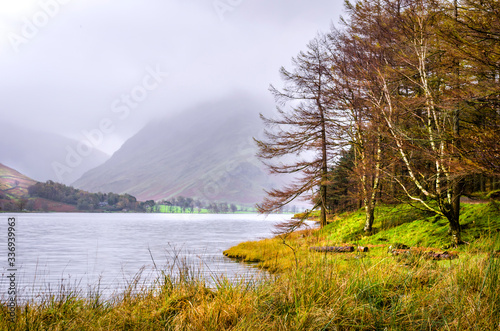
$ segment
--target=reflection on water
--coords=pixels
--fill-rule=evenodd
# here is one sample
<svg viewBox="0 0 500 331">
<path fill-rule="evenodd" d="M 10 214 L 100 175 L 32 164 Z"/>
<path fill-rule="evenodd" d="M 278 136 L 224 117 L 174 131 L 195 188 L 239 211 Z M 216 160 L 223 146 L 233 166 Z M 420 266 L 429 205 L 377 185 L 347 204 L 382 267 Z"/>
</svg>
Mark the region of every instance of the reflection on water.
<svg viewBox="0 0 500 331">
<path fill-rule="evenodd" d="M 247 265 L 234 262 L 221 254 L 224 250 L 243 241 L 254 240 L 272 236 L 273 224 L 290 217 L 290 215 L 272 215 L 267 217 L 250 214 L 223 215 L 207 214 L 54 214 L 0 214 L 0 237 L 7 238 L 7 217 L 16 216 L 16 237 L 17 283 L 19 299 L 35 299 L 41 294 L 53 294 L 73 289 L 85 295 L 91 295 L 98 290 L 107 299 L 114 293 L 121 293 L 134 278 L 140 278 L 139 285 L 149 285 L 164 272 L 176 274 L 186 266 L 193 272 L 200 273 L 209 283 L 223 275 L 229 278 L 254 276 L 260 271 Z M 5 244 L 0 246 L 0 264 L 2 275 L 0 282 L 0 299 L 5 300 L 7 295 L 7 248 Z"/>
</svg>

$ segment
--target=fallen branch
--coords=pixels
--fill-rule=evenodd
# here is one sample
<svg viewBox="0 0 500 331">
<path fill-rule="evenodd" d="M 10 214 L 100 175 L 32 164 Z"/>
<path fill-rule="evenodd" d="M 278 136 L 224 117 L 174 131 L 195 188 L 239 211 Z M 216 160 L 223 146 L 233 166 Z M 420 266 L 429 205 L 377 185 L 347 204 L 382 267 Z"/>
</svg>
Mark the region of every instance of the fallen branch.
<svg viewBox="0 0 500 331">
<path fill-rule="evenodd" d="M 311 250 L 319 252 L 339 252 L 337 253 L 346 252 L 352 252 L 354 251 L 354 247 L 352 246 L 324 246 L 320 247 L 310 247 L 310 251 Z"/>
<path fill-rule="evenodd" d="M 433 260 L 450 260 L 458 258 L 458 254 L 454 253 L 450 253 L 446 251 L 442 253 L 438 253 L 430 252 L 427 254 L 427 257 Z"/>
</svg>

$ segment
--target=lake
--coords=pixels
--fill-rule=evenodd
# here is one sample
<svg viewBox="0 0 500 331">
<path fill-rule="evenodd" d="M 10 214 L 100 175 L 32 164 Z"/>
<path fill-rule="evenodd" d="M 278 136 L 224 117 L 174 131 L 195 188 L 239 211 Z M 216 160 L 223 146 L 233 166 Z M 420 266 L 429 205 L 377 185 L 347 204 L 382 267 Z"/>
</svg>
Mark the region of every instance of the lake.
<svg viewBox="0 0 500 331">
<path fill-rule="evenodd" d="M 160 275 L 160 270 L 176 273 L 179 265 L 186 264 L 203 275 L 208 282 L 221 275 L 234 279 L 249 277 L 258 273 L 257 269 L 245 264 L 238 263 L 222 255 L 223 251 L 241 242 L 271 237 L 274 224 L 291 217 L 291 215 L 270 215 L 266 217 L 254 214 L 131 214 L 51 213 L 0 214 L 0 264 L 2 275 L 0 282 L 0 299 L 6 300 L 8 288 L 7 242 L 7 217 L 16 217 L 16 277 L 18 296 L 21 300 L 36 299 L 41 295 L 76 289 L 84 296 L 98 289 L 106 299 L 122 292 L 133 278 L 140 274 L 142 284 L 149 284 Z"/>
</svg>

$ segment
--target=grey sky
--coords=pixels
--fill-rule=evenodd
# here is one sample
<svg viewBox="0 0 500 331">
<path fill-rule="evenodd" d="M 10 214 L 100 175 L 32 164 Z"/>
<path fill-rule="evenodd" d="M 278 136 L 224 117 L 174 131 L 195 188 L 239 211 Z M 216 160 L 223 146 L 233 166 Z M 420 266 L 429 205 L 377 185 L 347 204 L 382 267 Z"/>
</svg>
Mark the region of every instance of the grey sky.
<svg viewBox="0 0 500 331">
<path fill-rule="evenodd" d="M 236 90 L 249 92 L 257 97 L 268 99 L 272 108 L 272 98 L 267 90 L 270 83 L 280 86 L 278 71 L 280 66 L 290 66 L 290 60 L 320 31 L 327 31 L 331 22 L 337 23 L 342 12 L 342 0 L 140 0 L 44 0 L 40 1 L 18 0 L 0 0 L 0 78 L 1 122 L 17 124 L 63 134 L 72 138 L 83 139 L 82 131 L 99 128 L 100 122 L 110 120 L 113 127 L 98 148 L 110 153 L 152 118 L 163 116 L 211 99 L 222 97 Z"/>
</svg>

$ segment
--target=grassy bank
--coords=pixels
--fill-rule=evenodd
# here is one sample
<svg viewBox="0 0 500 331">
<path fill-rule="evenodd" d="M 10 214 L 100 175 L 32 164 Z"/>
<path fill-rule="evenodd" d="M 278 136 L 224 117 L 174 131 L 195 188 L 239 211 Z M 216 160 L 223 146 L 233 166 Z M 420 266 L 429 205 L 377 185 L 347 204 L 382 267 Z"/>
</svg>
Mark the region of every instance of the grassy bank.
<svg viewBox="0 0 500 331">
<path fill-rule="evenodd" d="M 97 300 L 87 300 L 71 293 L 48 298 L 41 303 L 20 307 L 16 311 L 17 323 L 10 325 L 11 330 L 349 330 L 353 329 L 372 330 L 426 330 L 430 329 L 455 330 L 497 330 L 500 326 L 500 260 L 494 253 L 500 249 L 499 216 L 495 205 L 465 206 L 464 215 L 464 235 L 472 238 L 470 244 L 457 249 L 459 256 L 457 260 L 434 261 L 417 254 L 394 257 L 387 253 L 388 246 L 397 242 L 409 245 L 431 246 L 440 251 L 448 244 L 445 234 L 440 240 L 415 238 L 416 233 L 426 234 L 430 231 L 441 235 L 441 221 L 423 213 L 418 217 L 408 209 L 408 216 L 401 216 L 406 207 L 399 206 L 383 214 L 386 220 L 378 223 L 377 233 L 371 237 L 364 237 L 359 231 L 356 221 L 363 222 L 359 213 L 342 215 L 321 231 L 307 230 L 295 233 L 285 239 L 279 238 L 241 244 L 227 251 L 227 255 L 258 263 L 274 273 L 261 280 L 235 283 L 223 278 L 216 279 L 216 286 L 210 286 L 195 273 L 181 265 L 176 276 L 165 274 L 159 278 L 157 290 L 147 289 L 135 295 L 131 289 L 113 302 L 102 303 Z M 371 247 L 369 253 L 318 253 L 309 251 L 308 246 L 332 245 L 350 242 Z M 0 311 L 0 329 L 7 330 L 9 326 L 7 306 L 3 305 Z M 422 226 L 413 228 L 413 222 Z"/>
<path fill-rule="evenodd" d="M 307 260 L 311 257 L 310 246 L 337 246 L 341 245 L 366 246 L 371 250 L 365 257 L 376 257 L 387 256 L 388 247 L 402 244 L 412 247 L 421 247 L 434 248 L 436 252 L 453 249 L 462 252 L 473 250 L 484 250 L 481 246 L 482 239 L 495 237 L 500 231 L 500 203 L 492 202 L 487 204 L 463 204 L 461 220 L 463 239 L 470 244 L 455 248 L 451 247 L 447 220 L 433 215 L 426 211 L 419 210 L 407 205 L 378 206 L 372 236 L 365 236 L 363 231 L 364 221 L 364 212 L 360 210 L 355 212 L 341 214 L 330 220 L 329 224 L 322 230 L 307 230 L 299 231 L 285 237 L 281 236 L 271 239 L 242 243 L 224 252 L 227 256 L 248 262 L 255 262 L 260 267 L 272 272 L 283 271 L 293 267 L 298 262 Z M 352 256 L 348 254 L 342 256 Z"/>
</svg>

